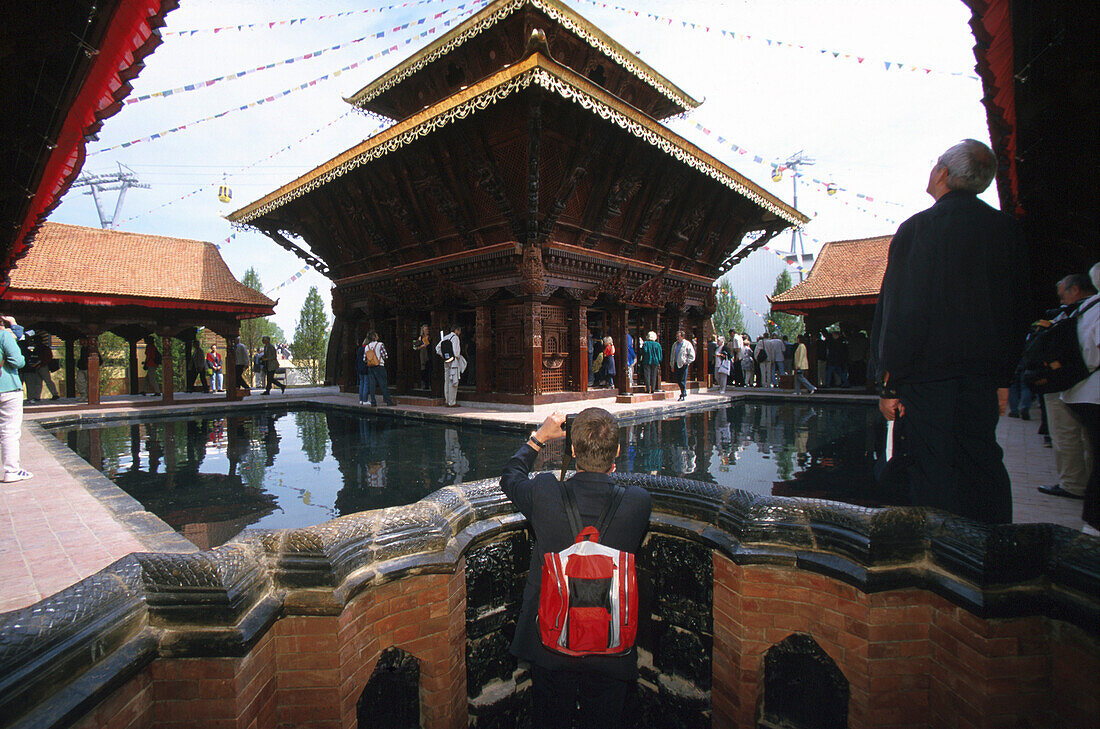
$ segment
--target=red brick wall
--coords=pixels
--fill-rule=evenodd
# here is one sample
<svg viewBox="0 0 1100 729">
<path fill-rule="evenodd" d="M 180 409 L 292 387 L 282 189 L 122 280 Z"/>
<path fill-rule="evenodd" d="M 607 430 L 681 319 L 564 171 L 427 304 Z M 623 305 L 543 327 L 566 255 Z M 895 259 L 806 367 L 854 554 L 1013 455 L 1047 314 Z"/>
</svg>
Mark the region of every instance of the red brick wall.
<svg viewBox="0 0 1100 729">
<path fill-rule="evenodd" d="M 428 729 L 448 729 L 466 726 L 465 621 L 465 589 L 464 570 L 461 565 L 454 575 L 426 575 L 411 577 L 372 588 L 357 596 L 338 617 L 292 616 L 275 625 L 277 727 L 324 729 L 353 729 L 356 725 L 356 703 L 382 651 L 394 645 L 420 660 L 422 726 Z"/>
<path fill-rule="evenodd" d="M 147 669 L 142 671 L 102 702 L 91 712 L 74 725 L 74 729 L 151 729 L 153 718 L 153 699 L 151 672 Z"/>
<path fill-rule="evenodd" d="M 1096 637 L 1068 624 L 1043 618 L 983 620 L 931 593 L 910 589 L 867 595 L 840 581 L 787 567 L 737 565 L 721 554 L 714 554 L 713 726 L 752 728 L 762 685 L 762 658 L 769 648 L 796 631 L 812 636 L 850 682 L 849 726 L 854 729 L 952 726 L 987 729 L 1026 726 L 1060 729 L 1100 725 L 1100 699 L 1096 690 L 1100 653 Z M 363 591 L 337 616 L 291 616 L 277 622 L 246 658 L 159 659 L 107 699 L 77 725 L 79 729 L 354 729 L 357 701 L 382 651 L 394 645 L 419 659 L 422 726 L 431 729 L 458 729 L 467 725 L 464 564 L 452 575 L 415 575 Z"/>
<path fill-rule="evenodd" d="M 154 720 L 155 729 L 183 729 L 187 727 L 202 727 L 206 729 L 258 729 L 273 725 L 273 701 L 275 687 L 274 646 L 272 635 L 268 632 L 247 656 L 240 658 L 190 658 L 157 660 L 149 667 L 153 678 Z"/>
<path fill-rule="evenodd" d="M 911 589 L 867 595 L 837 580 L 788 568 L 761 566 L 740 567 L 725 557 L 715 553 L 713 690 L 714 727 L 752 727 L 761 686 L 761 659 L 768 649 L 794 632 L 808 633 L 836 663 L 850 684 L 849 726 L 853 728 L 949 727 L 1096 726 L 1100 720 L 1095 680 L 1100 669 L 1096 639 L 1071 626 L 1043 618 L 983 620 L 933 594 Z"/>
</svg>

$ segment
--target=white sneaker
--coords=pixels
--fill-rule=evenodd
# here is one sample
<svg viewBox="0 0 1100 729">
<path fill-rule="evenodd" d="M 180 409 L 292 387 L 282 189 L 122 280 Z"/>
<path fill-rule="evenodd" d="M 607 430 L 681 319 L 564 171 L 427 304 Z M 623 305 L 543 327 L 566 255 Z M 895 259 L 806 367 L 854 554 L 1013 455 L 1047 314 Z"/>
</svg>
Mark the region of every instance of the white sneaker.
<svg viewBox="0 0 1100 729">
<path fill-rule="evenodd" d="M 18 471 L 7 473 L 4 479 L 4 483 L 12 483 L 28 479 L 33 477 L 33 474 L 23 469 L 18 470 Z"/>
</svg>

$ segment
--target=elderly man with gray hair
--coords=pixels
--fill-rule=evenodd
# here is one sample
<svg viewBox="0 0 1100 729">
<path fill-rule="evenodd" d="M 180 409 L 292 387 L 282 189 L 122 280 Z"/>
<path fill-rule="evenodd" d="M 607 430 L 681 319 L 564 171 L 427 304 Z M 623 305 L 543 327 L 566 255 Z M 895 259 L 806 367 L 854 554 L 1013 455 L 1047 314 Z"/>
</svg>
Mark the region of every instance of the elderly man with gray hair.
<svg viewBox="0 0 1100 729">
<path fill-rule="evenodd" d="M 1005 413 L 1008 391 L 1021 351 L 1029 319 L 1027 257 L 1023 231 L 1012 217 L 996 210 L 976 197 L 992 183 L 998 164 L 992 149 L 970 138 L 948 149 L 932 167 L 926 190 L 937 202 L 902 223 L 892 240 L 871 336 L 871 356 L 880 387 L 880 410 L 886 419 L 894 421 L 894 454 L 901 457 L 912 504 L 941 509 L 987 523 L 1012 522 L 1011 484 L 994 434 L 999 415 Z M 928 346 L 935 341 L 949 346 Z"/>
</svg>

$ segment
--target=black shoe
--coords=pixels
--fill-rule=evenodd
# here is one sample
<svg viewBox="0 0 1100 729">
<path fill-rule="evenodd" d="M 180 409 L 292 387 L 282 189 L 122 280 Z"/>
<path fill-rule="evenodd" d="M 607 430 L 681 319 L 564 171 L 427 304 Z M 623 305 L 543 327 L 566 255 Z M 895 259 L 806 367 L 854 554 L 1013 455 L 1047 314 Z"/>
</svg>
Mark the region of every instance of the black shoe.
<svg viewBox="0 0 1100 729">
<path fill-rule="evenodd" d="M 678 399 L 678 401 L 683 401 L 686 399 L 686 395 L 681 395 Z"/>
<path fill-rule="evenodd" d="M 1048 487 L 1041 486 L 1036 489 L 1043 494 L 1073 499 L 1082 500 L 1083 496 L 1075 494 L 1064 489 L 1058 484 Z"/>
<path fill-rule="evenodd" d="M 1028 411 L 1024 410 L 1026 411 L 1021 411 L 1019 415 L 1020 419 L 1027 421 L 1030 421 L 1031 419 Z"/>
<path fill-rule="evenodd" d="M 1018 412 L 1014 411 L 1011 411 L 1007 413 L 1007 417 L 1012 418 L 1019 418 L 1020 416 Z"/>
</svg>

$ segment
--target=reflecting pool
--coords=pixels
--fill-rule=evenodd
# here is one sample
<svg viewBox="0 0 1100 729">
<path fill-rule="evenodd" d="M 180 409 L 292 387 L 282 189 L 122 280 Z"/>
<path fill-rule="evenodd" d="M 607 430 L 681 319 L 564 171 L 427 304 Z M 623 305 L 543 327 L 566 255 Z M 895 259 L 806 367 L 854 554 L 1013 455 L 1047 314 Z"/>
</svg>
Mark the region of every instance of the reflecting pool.
<svg viewBox="0 0 1100 729">
<path fill-rule="evenodd" d="M 97 428 L 81 427 L 54 430 L 55 435 L 147 508 L 202 549 L 223 544 L 247 527 L 286 528 L 316 524 L 344 514 L 414 502 L 443 486 L 498 476 L 504 463 L 522 442 L 525 434 L 511 430 L 406 421 L 383 416 L 311 409 L 204 415 L 186 419 L 156 419 Z M 871 506 L 887 501 L 876 491 L 872 470 L 886 430 L 874 406 L 785 403 L 738 402 L 725 407 L 623 426 L 617 470 L 686 477 L 766 494 L 828 498 Z M 558 442 L 537 461 L 536 468 L 560 468 L 562 448 Z"/>
</svg>

